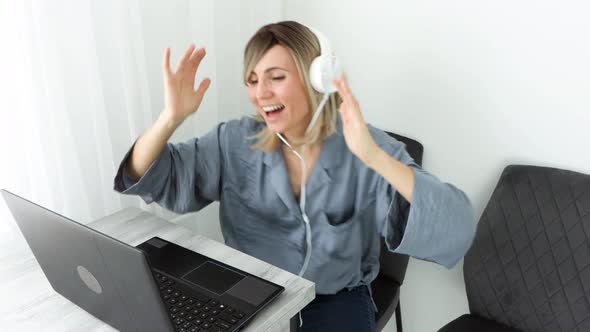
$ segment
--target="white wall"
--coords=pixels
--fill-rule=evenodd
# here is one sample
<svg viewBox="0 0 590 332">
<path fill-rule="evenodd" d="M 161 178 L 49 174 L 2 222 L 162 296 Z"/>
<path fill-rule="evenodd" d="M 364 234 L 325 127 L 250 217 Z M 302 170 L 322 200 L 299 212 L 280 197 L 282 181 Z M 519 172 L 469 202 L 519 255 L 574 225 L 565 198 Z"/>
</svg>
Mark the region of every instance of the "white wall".
<svg viewBox="0 0 590 332">
<path fill-rule="evenodd" d="M 208 54 L 205 61 L 215 61 L 216 70 L 212 78 L 212 84 L 209 90 L 214 91 L 214 95 L 206 98 L 213 98 L 218 112 L 218 116 L 213 123 L 206 122 L 200 132 L 184 132 L 183 136 L 172 137 L 172 142 L 200 135 L 209 130 L 218 122 L 253 114 L 255 111 L 248 99 L 242 78 L 244 49 L 248 40 L 262 25 L 282 20 L 282 2 L 270 0 L 254 0 L 246 2 L 233 0 L 215 0 L 212 5 L 216 14 L 214 22 L 215 35 L 209 42 L 205 42 Z M 195 231 L 223 243 L 218 216 L 219 204 L 215 202 L 198 212 L 179 216 L 173 220 Z M 205 107 L 201 107 L 198 114 L 188 121 L 200 121 L 201 113 L 207 112 Z M 154 94 L 162 95 L 161 91 L 154 91 Z M 195 10 L 199 10 L 199 5 L 195 5 Z M 161 6 L 167 6 L 165 2 Z M 211 49 L 214 53 L 210 54 Z"/>
<path fill-rule="evenodd" d="M 238 0 L 177 0 L 170 2 L 155 0 L 103 1 L 81 0 L 29 1 L 9 0 L 0 2 L 0 38 L 3 42 L 0 54 L 0 97 L 3 103 L 0 109 L 0 188 L 7 189 L 54 211 L 85 224 L 128 206 L 137 206 L 166 218 L 178 216 L 153 204 L 146 206 L 140 198 L 117 194 L 113 189 L 113 179 L 122 157 L 136 138 L 155 121 L 163 108 L 164 98 L 161 65 L 164 48 L 172 48 L 171 63 L 175 68 L 177 60 L 191 42 L 207 48 L 207 56 L 199 67 L 197 78 L 212 77 L 212 83 L 197 114 L 186 120 L 174 134 L 170 141 L 177 142 L 204 134 L 220 121 L 240 116 L 250 111 L 241 76 L 242 54 L 246 37 L 265 22 L 280 20 L 282 13 L 282 3 L 271 0 L 251 0 L 246 5 Z M 0 198 L 0 253 L 26 245 L 4 201 Z M 217 215 L 214 206 L 200 213 L 207 224 L 217 224 Z"/>
<path fill-rule="evenodd" d="M 510 163 L 530 163 L 560 167 L 590 173 L 590 133 L 587 129 L 590 122 L 590 46 L 588 42 L 590 5 L 583 1 L 528 1 L 420 0 L 411 1 L 285 0 L 231 0 L 166 2 L 153 0 L 132 2 L 141 15 L 134 26 L 142 31 L 127 29 L 129 34 L 147 36 L 143 39 L 118 36 L 115 41 L 134 40 L 132 45 L 116 45 L 112 49 L 146 55 L 138 57 L 139 64 L 122 63 L 97 50 L 98 61 L 112 64 L 113 68 L 99 74 L 104 81 L 113 83 L 131 77 L 138 82 L 137 92 L 149 91 L 149 100 L 138 100 L 129 108 L 149 106 L 147 119 L 155 119 L 163 103 L 160 64 L 163 48 L 173 46 L 172 63 L 191 41 L 206 46 L 209 54 L 199 71 L 199 77 L 211 76 L 212 84 L 201 110 L 178 130 L 171 140 L 178 141 L 202 134 L 219 121 L 243 115 L 251 110 L 241 83 L 242 53 L 246 41 L 260 25 L 283 19 L 293 19 L 315 26 L 327 35 L 346 67 L 350 83 L 367 121 L 383 128 L 418 139 L 425 145 L 424 167 L 444 180 L 462 188 L 473 201 L 479 217 L 504 166 Z M 411 332 L 432 331 L 468 310 L 460 264 L 451 270 L 411 259 L 402 293 L 402 307 L 405 330 Z M 181 222 L 220 240 L 216 205 L 214 204 L 197 214 L 184 216 Z M 98 36 L 109 36 L 125 18 L 111 18 L 110 5 L 94 1 L 91 6 Z M 109 90 L 104 85 L 105 108 L 117 113 L 124 109 L 118 85 Z M 10 136 L 1 134 L 3 155 L 14 161 L 19 145 L 10 144 Z M 4 101 L 2 121 L 8 121 L 14 108 L 8 96 Z M 0 78 L 1 91 L 11 91 L 12 77 Z M 120 137 L 109 137 L 114 141 L 125 141 L 129 130 L 120 127 Z M 5 70 L 20 56 L 16 54 L 3 64 Z M 49 202 L 55 188 L 41 190 Z M 76 40 L 63 40 L 63 46 L 80 41 Z M 138 120 L 129 122 L 149 125 L 148 121 Z M 102 188 L 112 188 L 111 178 Z M 2 49 L 10 55 L 11 45 Z M 187 13 L 184 19 L 177 18 L 179 14 Z M 108 117 L 123 116 L 112 112 Z M 203 33 L 214 29 L 215 35 Z M 0 231 L 8 227 L 2 222 Z M 141 73 L 122 73 L 129 70 Z M 120 160 L 113 160 L 113 168 Z"/>
<path fill-rule="evenodd" d="M 284 0 L 285 19 L 294 19 L 314 26 L 328 36 L 334 49 L 345 64 L 352 90 L 358 99 L 366 120 L 383 128 L 418 139 L 425 146 L 424 167 L 444 181 L 452 183 L 464 190 L 472 200 L 479 218 L 504 166 L 511 163 L 527 163 L 560 167 L 590 173 L 590 21 L 590 4 L 582 1 L 475 1 L 471 0 L 363 1 L 324 0 L 320 1 Z M 411 259 L 401 297 L 404 330 L 411 332 L 433 331 L 468 310 L 460 264 L 450 270 L 425 262 Z"/>
</svg>

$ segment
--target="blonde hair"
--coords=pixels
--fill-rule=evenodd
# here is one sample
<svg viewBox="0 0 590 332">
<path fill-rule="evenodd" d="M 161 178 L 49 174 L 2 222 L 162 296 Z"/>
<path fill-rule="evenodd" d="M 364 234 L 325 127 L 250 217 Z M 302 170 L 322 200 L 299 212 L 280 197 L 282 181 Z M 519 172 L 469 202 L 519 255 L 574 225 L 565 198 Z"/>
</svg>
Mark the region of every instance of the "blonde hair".
<svg viewBox="0 0 590 332">
<path fill-rule="evenodd" d="M 300 79 L 303 84 L 312 115 L 317 108 L 323 95 L 312 88 L 309 77 L 309 68 L 314 58 L 320 55 L 320 45 L 314 33 L 302 24 L 294 21 L 284 21 L 276 23 L 269 24 L 262 27 L 252 36 L 245 47 L 243 79 L 246 85 L 255 66 L 262 57 L 268 50 L 276 45 L 282 45 L 288 50 L 295 62 Z M 321 114 L 313 128 L 299 141 L 289 142 L 296 145 L 304 144 L 308 145 L 317 143 L 335 132 L 338 109 L 341 99 L 338 94 L 334 93 L 328 99 Z M 251 137 L 257 140 L 252 147 L 259 150 L 270 152 L 279 147 L 280 141 L 274 132 L 265 126 L 261 131 Z M 257 121 L 264 123 L 262 116 L 257 112 L 255 116 Z"/>
</svg>

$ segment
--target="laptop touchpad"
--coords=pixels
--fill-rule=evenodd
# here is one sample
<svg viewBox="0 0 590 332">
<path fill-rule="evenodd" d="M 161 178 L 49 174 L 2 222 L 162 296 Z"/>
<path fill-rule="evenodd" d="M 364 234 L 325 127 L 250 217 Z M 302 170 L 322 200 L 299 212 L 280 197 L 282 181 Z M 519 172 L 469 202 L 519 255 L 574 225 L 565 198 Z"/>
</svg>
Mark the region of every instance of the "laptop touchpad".
<svg viewBox="0 0 590 332">
<path fill-rule="evenodd" d="M 199 266 L 199 267 L 186 274 L 183 279 L 206 289 L 219 295 L 224 293 L 245 277 L 245 276 L 222 266 L 209 261 L 207 261 Z"/>
</svg>

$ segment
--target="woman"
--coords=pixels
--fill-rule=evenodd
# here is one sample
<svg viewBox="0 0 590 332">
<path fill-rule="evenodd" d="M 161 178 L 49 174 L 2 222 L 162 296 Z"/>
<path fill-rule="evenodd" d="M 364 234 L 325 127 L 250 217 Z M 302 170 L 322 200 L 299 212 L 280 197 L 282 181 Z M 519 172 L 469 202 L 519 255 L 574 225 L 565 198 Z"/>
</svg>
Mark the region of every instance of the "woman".
<svg viewBox="0 0 590 332">
<path fill-rule="evenodd" d="M 180 60 L 174 73 L 169 66 L 170 50 L 166 50 L 163 63 L 166 106 L 158 120 L 136 142 L 122 161 L 115 182 L 115 189 L 124 194 L 140 195 L 146 203 L 155 202 L 177 213 L 196 211 L 215 201 L 219 201 L 221 230 L 227 245 L 315 282 L 317 297 L 301 313 L 303 331 L 373 331 L 375 327 L 374 309 L 369 286 L 379 271 L 380 237 L 384 237 L 390 250 L 428 260 L 451 267 L 465 254 L 473 238 L 475 225 L 473 211 L 467 196 L 453 185 L 443 183 L 417 165 L 404 149 L 404 145 L 364 121 L 359 107 L 344 78 L 333 80 L 341 100 L 331 97 L 314 124 L 310 123 L 322 95 L 312 89 L 308 73 L 311 61 L 320 54 L 320 44 L 313 32 L 301 24 L 289 21 L 263 26 L 247 43 L 244 60 L 244 79 L 250 99 L 257 112 L 256 117 L 248 117 L 219 124 L 206 135 L 178 144 L 166 144 L 174 130 L 197 109 L 210 83 L 206 78 L 194 92 L 194 81 L 198 66 L 206 51 L 191 46 Z"/>
</svg>

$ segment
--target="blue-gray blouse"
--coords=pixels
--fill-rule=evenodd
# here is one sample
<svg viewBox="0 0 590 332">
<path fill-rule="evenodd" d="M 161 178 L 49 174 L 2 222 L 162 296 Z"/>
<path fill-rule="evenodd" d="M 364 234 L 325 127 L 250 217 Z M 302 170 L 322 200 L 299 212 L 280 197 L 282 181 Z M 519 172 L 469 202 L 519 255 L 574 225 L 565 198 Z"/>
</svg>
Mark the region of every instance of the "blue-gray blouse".
<svg viewBox="0 0 590 332">
<path fill-rule="evenodd" d="M 377 144 L 393 157 L 412 168 L 415 179 L 412 203 L 408 203 L 384 178 L 369 168 L 351 153 L 344 140 L 339 118 L 337 131 L 323 142 L 319 158 L 313 168 L 307 183 L 306 213 L 310 220 L 312 239 L 312 250 L 309 265 L 303 277 L 316 283 L 317 294 L 333 294 L 343 289 L 370 284 L 377 276 L 379 269 L 380 237 L 384 237 L 387 246 L 392 251 L 439 263 L 450 268 L 464 256 L 474 238 L 475 224 L 474 213 L 468 197 L 455 186 L 441 181 L 418 166 L 405 150 L 403 144 L 380 130 L 369 125 L 369 129 Z M 176 213 L 186 213 L 199 210 L 214 201 L 220 201 L 219 216 L 222 233 L 227 245 L 296 274 L 301 270 L 306 250 L 305 225 L 297 202 L 291 190 L 287 170 L 280 149 L 271 153 L 253 150 L 251 136 L 266 126 L 250 116 L 220 124 L 204 136 L 176 144 L 168 143 L 162 152 L 136 184 L 125 174 L 124 169 L 133 147 L 128 152 L 121 163 L 114 184 L 115 190 L 123 194 L 138 195 L 148 204 L 154 202 Z"/>
</svg>

